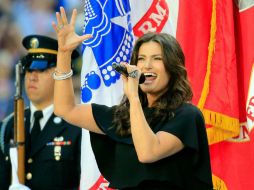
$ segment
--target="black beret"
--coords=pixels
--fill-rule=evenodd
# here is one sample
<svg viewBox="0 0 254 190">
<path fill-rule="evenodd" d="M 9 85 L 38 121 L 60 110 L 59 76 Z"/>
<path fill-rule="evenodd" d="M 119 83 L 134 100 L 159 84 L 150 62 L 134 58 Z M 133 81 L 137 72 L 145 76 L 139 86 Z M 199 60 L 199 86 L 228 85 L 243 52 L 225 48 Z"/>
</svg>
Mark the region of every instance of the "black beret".
<svg viewBox="0 0 254 190">
<path fill-rule="evenodd" d="M 30 70 L 44 70 L 48 68 L 55 67 L 56 65 L 57 56 L 58 46 L 57 40 L 46 36 L 38 35 L 29 35 L 24 38 L 22 42 L 23 46 L 28 50 L 28 54 L 22 58 L 22 63 L 24 67 L 25 70 L 29 69 Z M 76 59 L 79 55 L 78 51 L 74 50 L 72 54 L 72 59 Z"/>
</svg>

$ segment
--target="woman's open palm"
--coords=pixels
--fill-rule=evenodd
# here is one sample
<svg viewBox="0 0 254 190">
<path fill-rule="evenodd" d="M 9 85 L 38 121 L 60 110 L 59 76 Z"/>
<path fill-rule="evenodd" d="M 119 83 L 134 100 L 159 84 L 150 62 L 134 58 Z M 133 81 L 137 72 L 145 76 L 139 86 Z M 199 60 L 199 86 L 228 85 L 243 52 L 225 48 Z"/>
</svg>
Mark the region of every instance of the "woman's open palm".
<svg viewBox="0 0 254 190">
<path fill-rule="evenodd" d="M 57 12 L 56 13 L 57 24 L 53 22 L 52 25 L 57 35 L 58 41 L 58 51 L 71 52 L 81 43 L 85 40 L 86 40 L 92 37 L 90 34 L 88 34 L 80 36 L 76 34 L 75 30 L 75 26 L 77 14 L 77 10 L 75 9 L 73 10 L 70 22 L 69 24 L 68 21 L 65 11 L 63 7 L 60 7 L 60 12 L 61 13 Z"/>
</svg>

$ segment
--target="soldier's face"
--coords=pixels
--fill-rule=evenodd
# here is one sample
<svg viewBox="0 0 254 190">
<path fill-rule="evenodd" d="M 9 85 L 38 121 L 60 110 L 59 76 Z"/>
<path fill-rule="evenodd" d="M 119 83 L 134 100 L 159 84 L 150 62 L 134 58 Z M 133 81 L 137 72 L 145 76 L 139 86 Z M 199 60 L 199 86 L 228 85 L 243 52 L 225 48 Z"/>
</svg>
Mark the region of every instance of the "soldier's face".
<svg viewBox="0 0 254 190">
<path fill-rule="evenodd" d="M 53 103 L 54 80 L 52 77 L 52 74 L 54 70 L 54 68 L 50 68 L 43 71 L 33 70 L 35 71 L 26 71 L 25 78 L 25 87 L 27 95 L 31 102 L 38 108 L 42 108 L 42 109 Z"/>
</svg>

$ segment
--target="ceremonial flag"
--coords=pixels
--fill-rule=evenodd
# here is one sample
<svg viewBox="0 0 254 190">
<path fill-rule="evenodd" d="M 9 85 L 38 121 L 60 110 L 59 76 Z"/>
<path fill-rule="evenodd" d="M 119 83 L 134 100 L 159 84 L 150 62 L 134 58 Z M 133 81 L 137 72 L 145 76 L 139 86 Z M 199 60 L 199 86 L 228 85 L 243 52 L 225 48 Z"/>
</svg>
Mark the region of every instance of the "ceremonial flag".
<svg viewBox="0 0 254 190">
<path fill-rule="evenodd" d="M 190 1 L 182 0 L 114 0 L 110 1 L 104 0 L 85 0 L 85 22 L 84 33 L 91 33 L 95 37 L 84 43 L 83 60 L 83 67 L 81 77 L 81 99 L 83 103 L 92 102 L 109 105 L 117 104 L 122 96 L 122 84 L 119 78 L 119 74 L 113 71 L 111 64 L 129 60 L 134 39 L 149 31 L 170 33 L 177 38 L 181 45 L 185 54 L 188 74 L 194 94 L 193 101 L 201 110 L 205 118 L 210 149 L 214 188 L 222 190 L 229 190 L 254 189 L 254 183 L 251 178 L 254 174 L 254 154 L 252 150 L 254 145 L 253 139 L 254 109 L 254 68 L 253 64 L 254 58 L 254 27 L 253 23 L 254 15 L 253 0 L 222 0 L 194 0 Z M 83 145 L 81 190 L 89 189 L 95 183 L 94 189 L 105 189 L 107 182 L 100 174 L 97 167 L 90 145 L 89 134 L 84 130 Z M 86 162 L 89 167 L 84 167 Z"/>
<path fill-rule="evenodd" d="M 254 132 L 253 134 L 254 121 L 254 68 L 253 64 L 254 60 L 254 27 L 253 23 L 254 15 L 254 1 L 250 0 L 233 1 L 230 8 L 233 12 L 231 18 L 234 24 L 234 28 L 231 35 L 233 35 L 235 40 L 235 49 L 237 68 L 237 72 L 234 77 L 237 78 L 238 92 L 233 92 L 238 95 L 239 105 L 239 113 L 240 131 L 238 135 L 223 142 L 214 144 L 210 148 L 213 173 L 218 177 L 215 184 L 218 189 L 227 190 L 250 190 L 254 189 L 254 182 L 252 178 L 254 174 L 254 167 L 253 163 L 254 159 L 254 155 L 253 151 L 254 145 Z M 227 9 L 228 11 L 228 4 Z"/>
<path fill-rule="evenodd" d="M 252 23 L 254 16 L 254 11 L 253 7 L 254 1 L 250 0 L 235 1 L 231 0 L 226 0 L 222 1 L 216 0 L 205 1 L 201 0 L 185 1 L 180 1 L 176 36 L 183 48 L 186 58 L 186 65 L 194 93 L 193 103 L 197 105 L 202 111 L 204 115 L 207 128 L 207 133 L 210 146 L 210 150 L 214 189 L 227 190 L 239 190 L 244 189 L 249 190 L 254 189 L 254 183 L 251 178 L 254 174 L 254 154 L 252 150 L 254 145 L 252 128 L 253 124 L 254 107 L 253 100 L 253 68 L 254 54 L 253 50 L 254 42 L 254 27 Z"/>
<path fill-rule="evenodd" d="M 115 71 L 112 67 L 112 63 L 129 62 L 133 44 L 132 26 L 130 20 L 130 5 L 128 0 L 115 0 L 111 1 L 105 0 L 85 0 L 84 9 L 85 14 L 84 21 L 84 33 L 93 35 L 93 38 L 90 39 L 83 42 L 83 65 L 81 73 L 81 101 L 84 103 L 96 103 L 111 106 L 119 103 L 123 94 L 123 90 L 122 83 L 120 79 L 120 74 Z M 89 189 L 93 190 L 102 189 L 109 189 L 107 180 L 101 175 L 96 162 L 91 148 L 89 132 L 83 129 L 82 138 L 82 159 L 81 164 L 82 170 L 80 190 L 85 190 Z"/>
<path fill-rule="evenodd" d="M 254 174 L 254 154 L 252 150 L 254 145 L 253 139 L 254 107 L 254 73 L 253 69 L 254 53 L 254 27 L 253 23 L 254 15 L 253 0 L 249 0 L 235 1 L 231 0 L 221 1 L 215 0 L 205 1 L 201 0 L 187 1 L 182 0 L 176 1 L 167 1 L 157 0 L 140 2 L 140 8 L 136 0 L 135 5 L 132 10 L 134 15 L 131 17 L 137 20 L 137 24 L 133 24 L 134 35 L 139 36 L 148 31 L 167 32 L 175 35 L 182 47 L 186 57 L 186 65 L 189 78 L 191 82 L 194 94 L 193 103 L 199 107 L 204 115 L 207 128 L 207 133 L 210 146 L 211 162 L 212 166 L 214 189 L 229 190 L 254 189 L 254 183 L 251 178 Z M 147 12 L 143 15 L 138 11 L 134 11 L 135 6 L 141 10 L 146 8 Z M 171 26 L 165 25 L 161 18 L 167 18 Z M 156 10 L 156 6 L 159 14 L 154 15 L 151 10 Z M 167 8 L 162 8 L 165 4 Z"/>
</svg>

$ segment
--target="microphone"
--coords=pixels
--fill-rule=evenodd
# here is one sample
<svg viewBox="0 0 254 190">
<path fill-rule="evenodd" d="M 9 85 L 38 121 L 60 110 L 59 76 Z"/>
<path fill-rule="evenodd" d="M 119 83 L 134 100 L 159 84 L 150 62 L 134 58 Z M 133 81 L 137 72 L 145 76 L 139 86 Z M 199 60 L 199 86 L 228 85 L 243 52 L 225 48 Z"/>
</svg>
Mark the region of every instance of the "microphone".
<svg viewBox="0 0 254 190">
<path fill-rule="evenodd" d="M 127 77 L 128 77 L 128 75 L 127 68 L 119 64 L 113 63 L 112 66 L 114 70 L 123 75 Z M 141 84 L 145 82 L 145 77 L 143 73 L 141 73 L 141 75 L 139 79 L 139 84 Z"/>
</svg>

